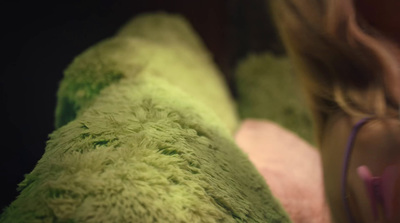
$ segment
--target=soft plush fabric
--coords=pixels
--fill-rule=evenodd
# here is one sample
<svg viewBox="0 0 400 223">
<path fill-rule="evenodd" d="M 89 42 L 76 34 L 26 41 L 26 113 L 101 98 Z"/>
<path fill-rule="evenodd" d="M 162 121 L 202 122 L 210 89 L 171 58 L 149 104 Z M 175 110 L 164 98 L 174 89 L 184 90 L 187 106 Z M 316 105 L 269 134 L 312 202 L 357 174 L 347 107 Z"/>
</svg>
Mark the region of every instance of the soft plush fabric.
<svg viewBox="0 0 400 223">
<path fill-rule="evenodd" d="M 207 222 L 290 222 L 286 213 L 271 193 L 263 178 L 245 154 L 235 144 L 232 133 L 236 130 L 238 121 L 235 112 L 235 106 L 219 73 L 200 41 L 182 17 L 163 14 L 143 15 L 129 23 L 114 37 L 96 45 L 77 57 L 65 72 L 65 76 L 60 85 L 56 115 L 57 129 L 51 134 L 43 156 L 32 171 L 19 186 L 20 195 L 1 215 L 0 222 L 92 222 L 96 223 L 103 222 Z"/>
<path fill-rule="evenodd" d="M 280 201 L 294 223 L 331 223 L 329 210 L 325 195 L 322 173 L 321 157 L 318 151 L 314 146 L 313 133 L 311 118 L 290 61 L 287 56 L 278 56 L 266 52 L 261 54 L 252 54 L 242 60 L 237 67 L 236 78 L 238 93 L 238 101 L 240 116 L 243 120 L 240 128 L 236 134 L 236 141 L 240 148 L 244 151 L 265 179 L 275 197 Z"/>
<path fill-rule="evenodd" d="M 269 120 L 246 119 L 242 124 L 235 137 L 237 143 L 242 150 L 249 155 L 250 159 L 259 171 L 264 177 L 274 196 L 280 201 L 294 223 L 330 223 L 330 215 L 324 189 L 321 158 L 317 150 L 308 143 L 292 132 Z"/>
<path fill-rule="evenodd" d="M 261 119 L 273 121 L 282 127 L 293 132 L 311 144 L 315 144 L 313 138 L 313 128 L 310 114 L 307 108 L 305 100 L 292 66 L 291 62 L 287 56 L 277 56 L 269 52 L 259 54 L 252 54 L 240 61 L 236 69 L 236 79 L 238 95 L 238 108 L 241 119 Z"/>
<path fill-rule="evenodd" d="M 205 48 L 202 42 L 185 19 L 177 15 L 170 17 L 160 13 L 156 14 L 138 16 L 119 30 L 115 36 L 99 43 L 79 55 L 66 70 L 58 92 L 58 104 L 56 110 L 56 126 L 59 127 L 74 119 L 77 114 L 84 111 L 103 88 L 124 78 L 134 78 L 140 73 L 146 73 L 145 75 L 165 79 L 175 87 L 180 89 L 198 101 L 205 104 L 215 112 L 232 133 L 237 127 L 238 123 L 236 107 L 231 98 L 223 77 L 214 64 L 212 56 Z"/>
</svg>

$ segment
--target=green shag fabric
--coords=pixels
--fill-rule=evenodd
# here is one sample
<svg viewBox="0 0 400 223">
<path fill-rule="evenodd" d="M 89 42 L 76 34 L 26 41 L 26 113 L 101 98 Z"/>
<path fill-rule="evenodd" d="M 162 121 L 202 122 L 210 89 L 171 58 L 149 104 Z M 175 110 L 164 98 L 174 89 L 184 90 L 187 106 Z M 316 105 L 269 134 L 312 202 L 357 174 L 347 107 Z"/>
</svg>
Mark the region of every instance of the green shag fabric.
<svg viewBox="0 0 400 223">
<path fill-rule="evenodd" d="M 242 119 L 248 118 L 263 119 L 267 119 L 275 122 L 285 128 L 297 134 L 310 143 L 314 145 L 313 134 L 313 127 L 310 114 L 308 110 L 302 93 L 300 89 L 290 61 L 287 56 L 276 56 L 268 52 L 260 54 L 251 54 L 240 62 L 236 69 L 236 79 L 238 94 L 238 102 L 239 114 Z"/>
<path fill-rule="evenodd" d="M 210 57 L 187 23 L 180 16 L 161 14 L 141 15 L 122 29 L 117 36 L 99 43 L 76 58 L 66 71 L 58 92 L 57 121 L 58 129 L 51 134 L 44 154 L 34 169 L 19 186 L 20 196 L 1 214 L 0 223 L 45 222 L 131 223 L 164 222 L 170 223 L 203 222 L 207 223 L 218 222 L 290 222 L 288 216 L 270 192 L 264 180 L 246 156 L 235 144 L 232 134 L 237 122 L 234 105 L 222 80 Z"/>
<path fill-rule="evenodd" d="M 86 107 L 90 107 L 92 101 L 103 88 L 123 78 L 135 78 L 137 74 L 145 72 L 152 76 L 164 78 L 175 87 L 179 88 L 199 101 L 205 104 L 214 110 L 230 131 L 236 130 L 238 124 L 237 120 L 236 107 L 230 98 L 228 89 L 220 72 L 214 64 L 212 56 L 205 50 L 205 46 L 185 19 L 178 16 L 171 18 L 159 14 L 150 16 L 146 15 L 139 16 L 132 21 L 127 23 L 114 37 L 103 41 L 78 56 L 66 70 L 64 79 L 61 83 L 58 95 L 58 104 L 56 110 L 56 127 L 59 127 L 74 119 L 80 113 L 84 111 Z"/>
</svg>

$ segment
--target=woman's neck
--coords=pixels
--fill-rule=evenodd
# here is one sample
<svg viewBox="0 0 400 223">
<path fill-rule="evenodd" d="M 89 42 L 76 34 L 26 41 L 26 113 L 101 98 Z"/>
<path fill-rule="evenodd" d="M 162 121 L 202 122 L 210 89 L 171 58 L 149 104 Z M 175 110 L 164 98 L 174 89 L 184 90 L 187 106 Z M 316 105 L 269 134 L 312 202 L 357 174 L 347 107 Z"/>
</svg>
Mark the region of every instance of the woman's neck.
<svg viewBox="0 0 400 223">
<path fill-rule="evenodd" d="M 374 222 L 368 197 L 366 192 L 364 183 L 361 178 L 357 175 L 357 168 L 363 165 L 367 166 L 371 171 L 373 176 L 381 176 L 387 166 L 400 162 L 400 124 L 399 120 L 393 119 L 377 120 L 379 119 L 371 119 L 362 127 L 356 136 L 352 150 L 347 180 L 349 187 L 349 191 L 351 198 L 351 210 L 361 222 Z M 324 130 L 321 148 L 321 152 L 324 170 L 324 175 L 325 185 L 328 197 L 332 210 L 333 216 L 338 217 L 337 222 L 347 222 L 346 213 L 342 201 L 338 199 L 341 195 L 341 175 L 343 159 L 345 153 L 346 145 L 353 127 L 361 118 L 353 118 L 343 114 L 335 114 L 330 117 Z M 400 217 L 398 213 L 394 222 L 400 222 Z M 400 188 L 400 182 L 395 186 Z M 398 197 L 397 193 L 397 202 L 400 202 Z"/>
</svg>

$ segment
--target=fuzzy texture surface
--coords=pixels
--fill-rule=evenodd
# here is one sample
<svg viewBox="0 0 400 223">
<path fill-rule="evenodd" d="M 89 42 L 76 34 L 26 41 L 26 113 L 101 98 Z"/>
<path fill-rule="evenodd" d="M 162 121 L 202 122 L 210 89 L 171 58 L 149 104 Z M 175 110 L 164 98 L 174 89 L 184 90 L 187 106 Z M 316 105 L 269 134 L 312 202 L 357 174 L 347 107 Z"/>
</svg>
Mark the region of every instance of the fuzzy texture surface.
<svg viewBox="0 0 400 223">
<path fill-rule="evenodd" d="M 20 195 L 1 215 L 0 222 L 168 222 L 290 222 L 286 213 L 271 193 L 265 182 L 248 158 L 236 145 L 232 135 L 237 122 L 233 103 L 216 69 L 199 41 L 181 17 L 160 14 L 141 16 L 128 25 L 116 37 L 99 43 L 79 56 L 67 69 L 58 94 L 59 102 L 56 113 L 58 129 L 51 134 L 43 156 L 32 171 L 19 186 Z M 151 30 L 160 31 L 159 35 L 152 35 Z M 164 28 L 155 28 L 156 24 Z M 135 27 L 142 27 L 135 32 Z"/>
<path fill-rule="evenodd" d="M 327 201 L 325 197 L 325 191 L 323 181 L 323 175 L 321 158 L 318 150 L 292 132 L 271 121 L 263 120 L 254 120 L 248 119 L 242 123 L 240 130 L 236 134 L 236 141 L 238 145 L 245 153 L 249 154 L 250 159 L 264 177 L 274 196 L 280 201 L 294 223 L 330 223 L 330 214 Z"/>
<path fill-rule="evenodd" d="M 290 60 L 285 56 L 276 56 L 268 52 L 260 54 L 253 54 L 242 60 L 238 65 L 236 69 L 236 79 L 238 94 L 238 108 L 241 119 L 262 119 L 272 121 L 293 132 L 310 143 L 314 145 L 312 120 L 296 78 Z"/>
<path fill-rule="evenodd" d="M 169 17 L 162 13 L 140 15 L 121 28 L 113 38 L 104 40 L 77 56 L 66 70 L 58 92 L 58 101 L 56 111 L 56 127 L 60 127 L 73 119 L 91 105 L 92 100 L 96 97 L 103 88 L 124 78 L 135 78 L 138 73 L 146 72 L 146 75 L 165 79 L 175 87 L 182 90 L 200 102 L 205 104 L 213 110 L 225 124 L 232 133 L 238 126 L 238 118 L 236 106 L 230 95 L 222 75 L 215 65 L 211 54 L 206 50 L 204 45 L 186 20 L 180 16 Z"/>
<path fill-rule="evenodd" d="M 313 132 L 311 118 L 290 61 L 287 56 L 276 56 L 268 52 L 260 54 L 252 54 L 240 62 L 236 72 L 237 86 L 239 96 L 238 101 L 240 115 L 243 120 L 240 128 L 236 135 L 236 142 L 249 157 L 258 170 L 264 177 L 273 194 L 281 203 L 289 215 L 292 221 L 296 223 L 328 223 L 332 221 L 325 194 L 322 171 L 321 159 L 318 149 L 314 148 Z"/>
</svg>

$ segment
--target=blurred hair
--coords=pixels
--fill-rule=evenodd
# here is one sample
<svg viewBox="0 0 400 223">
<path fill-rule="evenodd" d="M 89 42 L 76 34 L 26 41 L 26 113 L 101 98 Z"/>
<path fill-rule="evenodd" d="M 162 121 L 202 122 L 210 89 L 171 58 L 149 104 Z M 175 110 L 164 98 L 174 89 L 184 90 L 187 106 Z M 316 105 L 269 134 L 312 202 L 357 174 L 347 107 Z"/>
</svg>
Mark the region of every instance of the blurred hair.
<svg viewBox="0 0 400 223">
<path fill-rule="evenodd" d="M 394 116 L 399 106 L 395 88 L 400 86 L 400 73 L 399 64 L 396 59 L 396 48 L 394 44 L 372 27 L 367 24 L 355 9 L 353 0 L 269 0 L 274 21 L 285 47 L 297 70 L 300 81 L 306 93 L 315 124 L 317 142 L 320 142 L 322 133 L 329 115 L 341 111 L 351 116 L 366 116 L 385 117 Z"/>
</svg>

